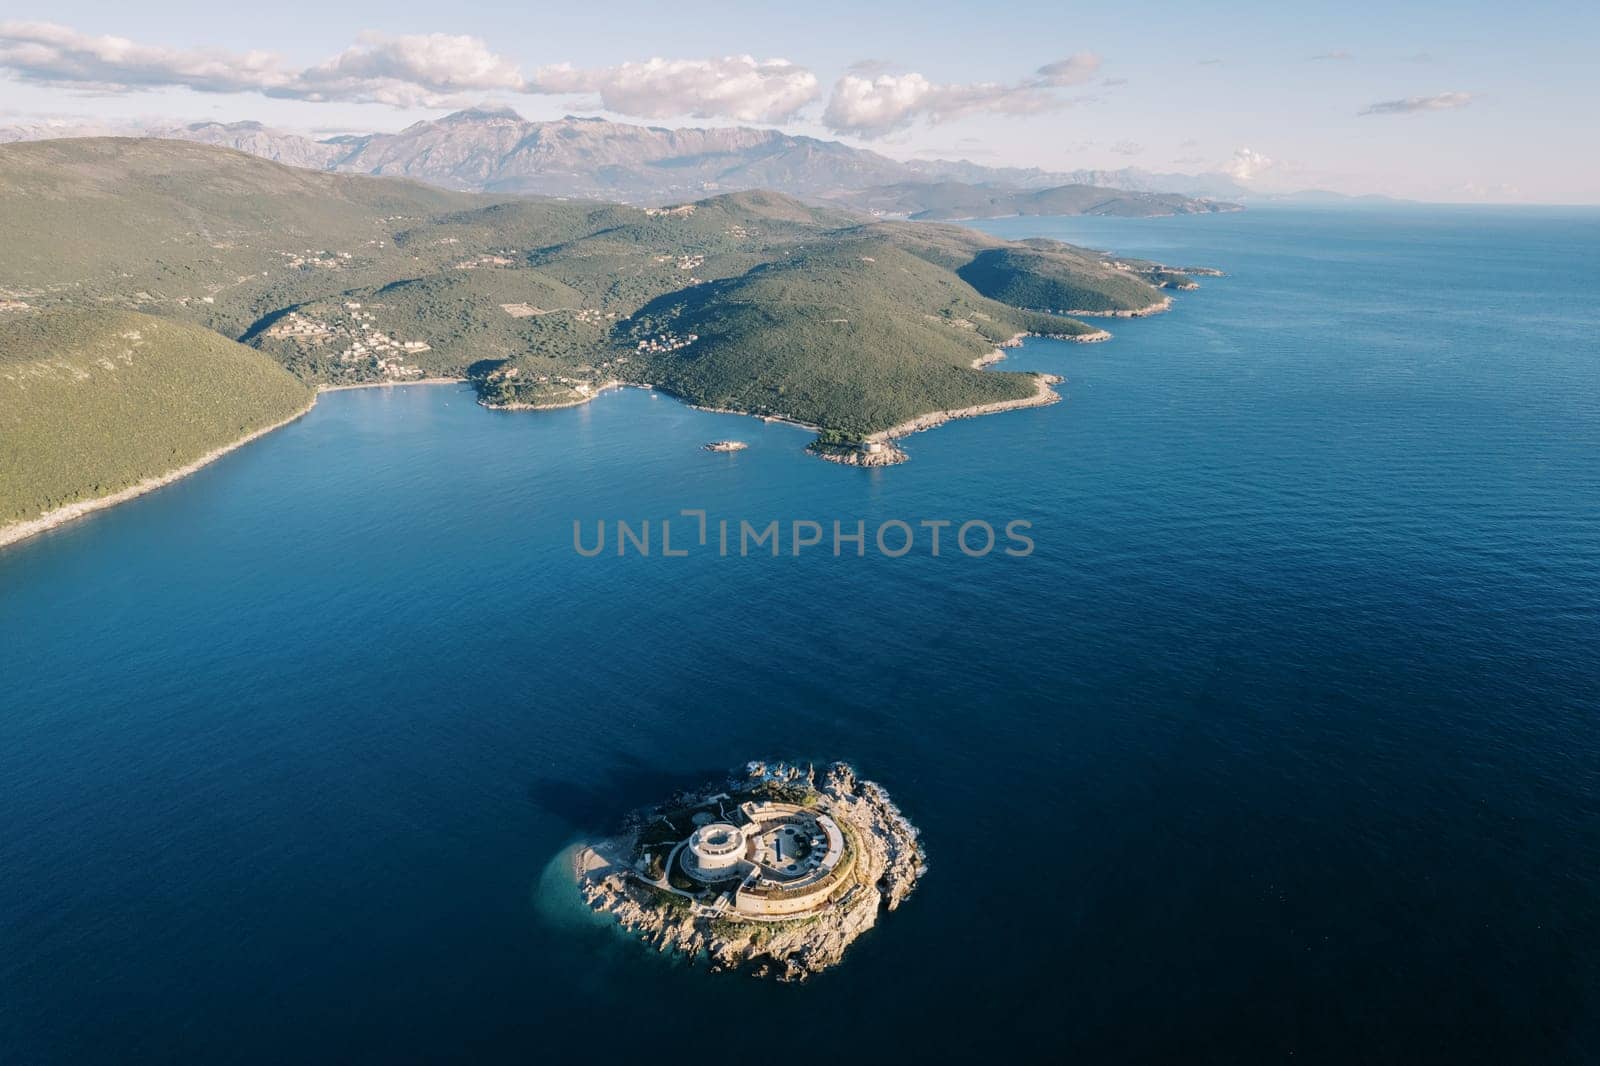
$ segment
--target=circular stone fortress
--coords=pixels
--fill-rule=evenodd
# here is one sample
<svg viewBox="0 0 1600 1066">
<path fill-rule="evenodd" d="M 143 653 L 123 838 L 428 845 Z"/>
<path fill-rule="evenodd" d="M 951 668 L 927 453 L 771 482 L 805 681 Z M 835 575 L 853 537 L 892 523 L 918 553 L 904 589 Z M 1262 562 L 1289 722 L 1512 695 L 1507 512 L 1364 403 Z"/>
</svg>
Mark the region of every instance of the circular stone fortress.
<svg viewBox="0 0 1600 1066">
<path fill-rule="evenodd" d="M 699 826 L 674 854 L 689 878 L 711 888 L 722 888 L 712 908 L 750 917 L 794 916 L 825 904 L 834 890 L 848 881 L 853 859 L 843 832 L 832 816 L 791 803 L 745 801 L 737 806 L 736 820 L 708 822 Z"/>
<path fill-rule="evenodd" d="M 584 900 L 656 948 L 708 961 L 713 970 L 733 970 L 797 981 L 840 962 L 849 943 L 876 924 L 879 914 L 896 908 L 915 886 L 925 867 L 917 832 L 878 784 L 858 779 L 846 763 L 832 763 L 820 775 L 814 765 L 754 762 L 724 782 L 673 795 L 667 802 L 631 813 L 622 835 L 579 847 L 574 853 L 574 868 Z"/>
</svg>

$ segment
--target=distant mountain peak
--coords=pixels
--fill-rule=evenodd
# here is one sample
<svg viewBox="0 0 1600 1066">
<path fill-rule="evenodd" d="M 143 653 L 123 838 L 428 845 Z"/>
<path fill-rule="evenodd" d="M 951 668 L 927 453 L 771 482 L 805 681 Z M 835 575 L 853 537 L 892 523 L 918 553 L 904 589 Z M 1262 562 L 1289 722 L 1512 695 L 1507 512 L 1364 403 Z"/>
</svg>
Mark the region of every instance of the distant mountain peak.
<svg viewBox="0 0 1600 1066">
<path fill-rule="evenodd" d="M 183 129 L 190 131 L 219 130 L 234 132 L 253 132 L 267 130 L 263 124 L 257 121 L 247 120 L 225 123 L 214 120 L 197 121 L 187 125 Z"/>
<path fill-rule="evenodd" d="M 454 112 L 437 120 L 435 124 L 453 124 L 474 122 L 509 121 L 521 123 L 527 121 L 511 107 L 501 107 L 479 107 L 469 108 Z"/>
</svg>

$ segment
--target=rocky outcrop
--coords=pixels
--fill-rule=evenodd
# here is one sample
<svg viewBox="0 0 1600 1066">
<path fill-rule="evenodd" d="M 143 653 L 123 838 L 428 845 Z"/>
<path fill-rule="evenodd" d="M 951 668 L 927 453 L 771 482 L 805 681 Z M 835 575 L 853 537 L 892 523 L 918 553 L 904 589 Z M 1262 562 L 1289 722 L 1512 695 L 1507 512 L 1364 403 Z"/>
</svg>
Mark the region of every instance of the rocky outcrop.
<svg viewBox="0 0 1600 1066">
<path fill-rule="evenodd" d="M 762 788 L 803 792 L 842 826 L 856 852 L 851 878 L 819 910 L 790 919 L 764 920 L 717 911 L 648 879 L 630 861 L 636 838 L 598 843 L 579 850 L 576 867 L 581 895 L 592 908 L 609 914 L 652 947 L 707 961 L 711 970 L 738 972 L 785 981 L 800 981 L 838 964 L 854 939 L 875 926 L 881 914 L 895 910 L 913 890 L 926 868 L 918 833 L 879 784 L 858 779 L 850 765 L 835 762 L 818 777 L 815 768 L 751 762 L 743 776 L 673 800 L 691 806 L 723 792 L 740 793 Z M 634 825 L 649 825 L 654 812 L 639 812 Z"/>
<path fill-rule="evenodd" d="M 884 441 L 877 441 L 875 450 L 869 450 L 866 442 L 859 444 L 836 444 L 814 441 L 806 447 L 810 453 L 829 462 L 862 467 L 881 467 L 895 465 L 908 461 L 909 457 L 903 450 Z"/>
</svg>

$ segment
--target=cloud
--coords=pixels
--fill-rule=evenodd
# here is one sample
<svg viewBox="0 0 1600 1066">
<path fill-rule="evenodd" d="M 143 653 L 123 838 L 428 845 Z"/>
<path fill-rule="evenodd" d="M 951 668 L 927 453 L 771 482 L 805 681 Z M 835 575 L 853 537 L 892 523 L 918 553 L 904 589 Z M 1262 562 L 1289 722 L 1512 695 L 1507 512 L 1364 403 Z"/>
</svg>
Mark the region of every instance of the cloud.
<svg viewBox="0 0 1600 1066">
<path fill-rule="evenodd" d="M 1101 85 L 1107 87 L 1116 87 L 1129 84 L 1129 80 L 1125 78 L 1106 78 L 1101 81 Z"/>
<path fill-rule="evenodd" d="M 1223 171 L 1237 180 L 1247 182 L 1254 180 L 1276 167 L 1277 163 L 1272 159 L 1247 147 L 1236 149 L 1232 158 L 1223 167 Z"/>
<path fill-rule="evenodd" d="M 1472 98 L 1470 93 L 1458 91 L 1451 91 L 1424 97 L 1414 97 L 1376 102 L 1357 114 L 1362 115 L 1403 114 L 1460 109 L 1469 105 Z"/>
<path fill-rule="evenodd" d="M 1085 83 L 1098 72 L 1102 64 L 1102 58 L 1093 52 L 1082 52 L 1061 60 L 1044 65 L 1036 71 L 1035 80 L 1036 84 L 1054 87 L 1062 87 Z"/>
<path fill-rule="evenodd" d="M 463 94 L 490 91 L 522 92 L 525 84 L 516 64 L 491 52 L 485 42 L 475 37 L 435 34 L 389 37 L 369 32 L 355 45 L 327 61 L 300 72 L 289 85 L 265 88 L 267 94 L 319 101 L 330 100 L 377 102 L 399 107 L 424 106 L 449 106 Z"/>
<path fill-rule="evenodd" d="M 1029 77 L 1015 83 L 937 83 L 916 72 L 867 76 L 848 72 L 835 83 L 821 121 L 831 130 L 869 138 L 882 136 L 907 127 L 920 120 L 935 124 L 978 113 L 1013 115 L 1032 114 L 1067 106 L 1068 101 L 1052 90 L 1080 84 L 1093 78 L 1101 66 L 1101 58 L 1087 51 L 1040 67 Z"/>
<path fill-rule="evenodd" d="M 491 53 L 480 39 L 439 34 L 393 37 L 369 34 L 341 54 L 303 71 L 287 67 L 281 57 L 265 52 L 231 53 L 213 49 L 182 49 L 140 44 L 121 37 L 88 35 L 53 23 L 0 22 L 0 68 L 19 80 L 55 87 L 122 93 L 176 87 L 209 93 L 260 92 L 270 96 L 310 100 L 374 101 L 399 106 L 448 105 L 461 93 L 521 89 L 523 82 L 514 64 Z"/>
<path fill-rule="evenodd" d="M 649 118 L 683 115 L 775 122 L 788 118 L 818 95 L 818 81 L 811 72 L 785 60 L 737 56 L 698 60 L 653 59 L 584 71 L 567 66 L 546 67 L 526 80 L 515 62 L 492 51 L 481 38 L 443 34 L 403 35 L 363 34 L 355 44 L 321 63 L 297 69 L 272 53 L 173 48 L 145 45 L 120 37 L 85 35 L 68 27 L 42 22 L 0 22 L 0 71 L 15 79 L 48 86 L 123 93 L 177 87 L 211 93 L 257 92 L 273 97 L 311 101 L 375 102 L 401 108 L 463 106 L 480 102 L 484 93 L 593 93 L 608 111 Z"/>
<path fill-rule="evenodd" d="M 812 71 L 783 59 L 758 60 L 748 55 L 699 60 L 669 60 L 659 58 L 584 71 L 564 64 L 539 69 L 526 91 L 546 93 L 596 93 L 605 109 L 626 115 L 653 118 L 687 115 L 699 118 L 729 118 L 741 121 L 779 122 L 789 118 L 818 96 L 818 82 Z"/>
<path fill-rule="evenodd" d="M 1310 57 L 1311 61 L 1354 61 L 1355 55 L 1349 51 L 1340 49 L 1321 53 Z"/>
<path fill-rule="evenodd" d="M 836 132 L 878 137 L 910 125 L 920 118 L 936 124 L 974 113 L 1019 114 L 1037 113 L 1060 105 L 1058 100 L 1037 88 L 986 83 L 961 85 L 933 83 L 919 73 L 883 75 L 871 79 L 847 74 L 836 82 L 823 116 L 823 123 Z"/>
<path fill-rule="evenodd" d="M 1130 140 L 1123 140 L 1115 143 L 1110 146 L 1110 150 L 1115 153 L 1127 156 L 1138 155 L 1144 151 L 1144 146 Z"/>
<path fill-rule="evenodd" d="M 50 22 L 0 22 L 0 67 L 17 79 L 49 86 L 115 92 L 181 86 L 202 92 L 241 92 L 292 82 L 292 74 L 282 69 L 279 58 L 265 52 L 231 53 L 208 49 L 177 49 L 143 45 L 116 36 L 91 36 Z"/>
<path fill-rule="evenodd" d="M 1219 58 L 1206 58 L 1198 61 L 1198 64 L 1204 66 L 1212 66 L 1221 65 L 1225 62 Z"/>
</svg>

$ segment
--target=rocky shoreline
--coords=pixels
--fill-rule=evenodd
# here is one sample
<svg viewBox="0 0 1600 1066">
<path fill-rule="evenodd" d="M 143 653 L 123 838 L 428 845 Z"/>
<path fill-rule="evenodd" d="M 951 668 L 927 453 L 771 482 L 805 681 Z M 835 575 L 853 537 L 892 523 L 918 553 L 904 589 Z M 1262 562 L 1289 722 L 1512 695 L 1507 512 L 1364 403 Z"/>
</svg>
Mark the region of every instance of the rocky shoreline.
<svg viewBox="0 0 1600 1066">
<path fill-rule="evenodd" d="M 1097 329 L 1088 333 L 1072 334 L 1020 332 L 1003 342 L 992 351 L 975 359 L 970 366 L 974 369 L 984 369 L 1007 358 L 1005 349 L 1020 347 L 1026 337 L 1039 337 L 1078 343 L 1097 343 L 1112 340 L 1112 333 L 1103 329 Z"/>
<path fill-rule="evenodd" d="M 816 440 L 806 446 L 807 452 L 820 459 L 842 465 L 865 467 L 881 467 L 895 465 L 909 461 L 909 455 L 894 445 L 886 442 L 881 442 L 879 447 L 872 451 L 863 450 L 862 444 L 837 444 Z"/>
<path fill-rule="evenodd" d="M 1065 380 L 1056 374 L 1032 373 L 1036 387 L 1034 394 L 1022 398 L 927 413 L 867 436 L 858 444 L 838 444 L 816 440 L 806 447 L 809 452 L 826 461 L 853 466 L 874 467 L 895 465 L 909 461 L 909 455 L 893 442 L 899 438 L 940 426 L 955 420 L 1053 404 L 1062 400 L 1052 387 Z"/>
<path fill-rule="evenodd" d="M 1104 311 L 1084 310 L 1069 310 L 1062 313 L 1071 317 L 1132 318 L 1144 317 L 1165 312 L 1172 307 L 1173 301 L 1171 297 L 1166 297 L 1156 302 L 1141 308 Z"/>
<path fill-rule="evenodd" d="M 834 762 L 819 774 L 813 766 L 750 763 L 745 774 L 673 799 L 681 807 L 756 790 L 804 796 L 843 827 L 857 854 L 849 879 L 820 911 L 792 918 L 768 919 L 733 917 L 701 904 L 642 874 L 634 858 L 640 832 L 661 816 L 660 808 L 635 813 L 626 836 L 578 848 L 573 865 L 581 895 L 591 908 L 607 914 L 654 949 L 705 961 L 712 972 L 736 972 L 783 981 L 800 981 L 839 964 L 851 942 L 876 925 L 881 913 L 895 910 L 911 892 L 926 869 L 918 833 L 877 783 L 858 779 L 849 764 Z"/>
</svg>

